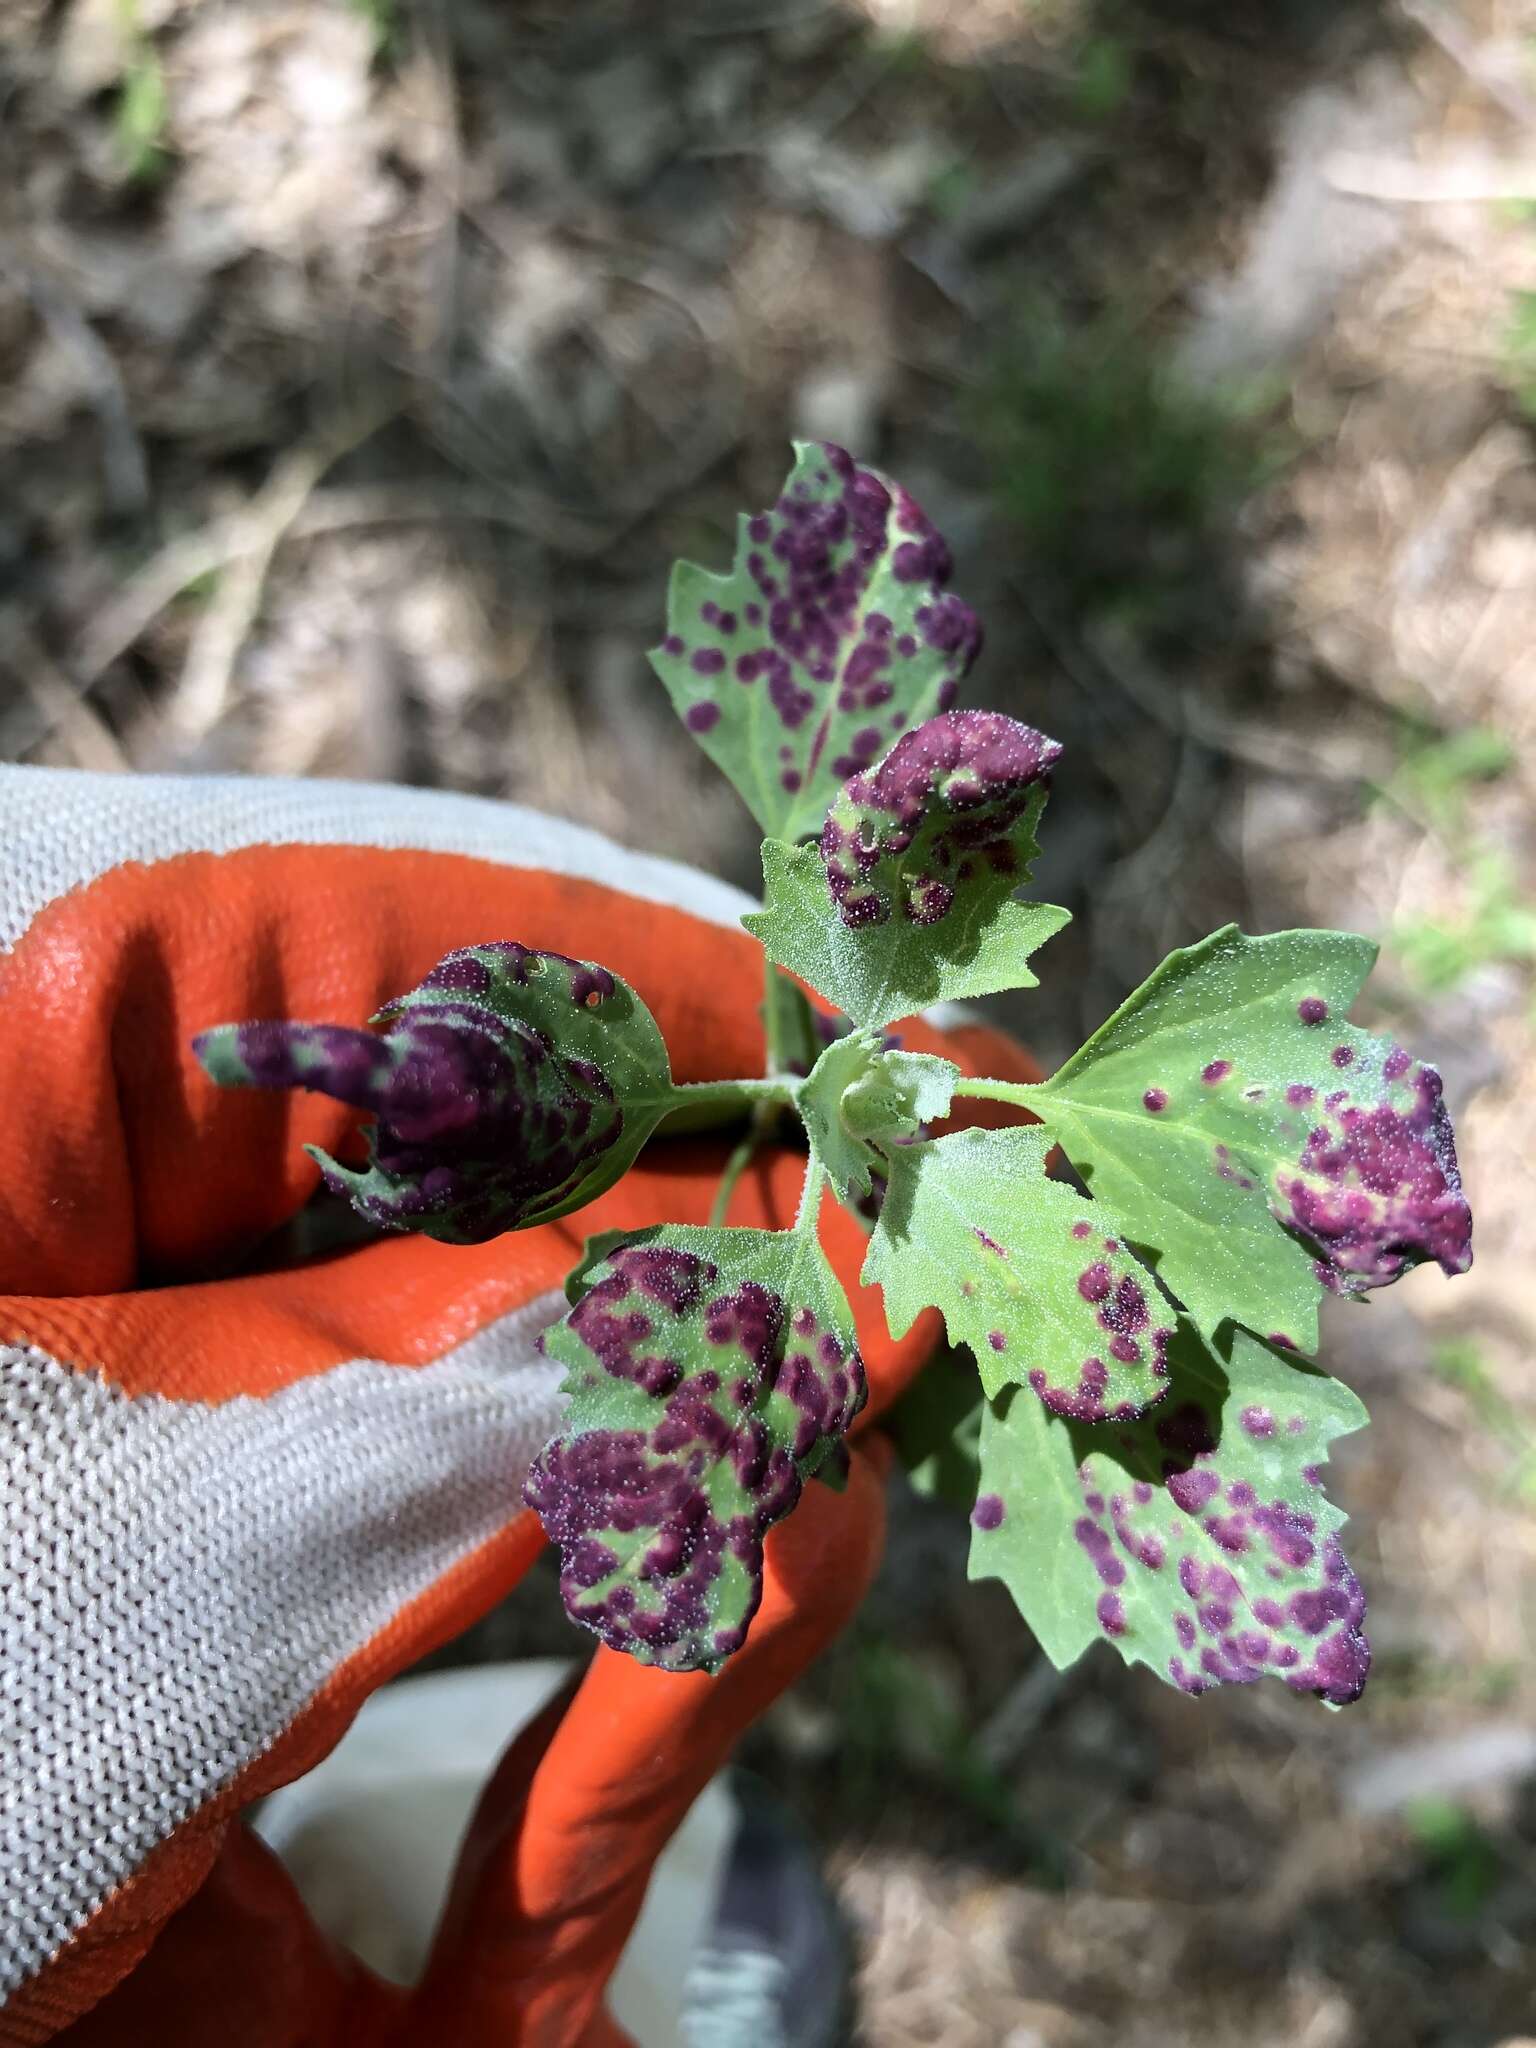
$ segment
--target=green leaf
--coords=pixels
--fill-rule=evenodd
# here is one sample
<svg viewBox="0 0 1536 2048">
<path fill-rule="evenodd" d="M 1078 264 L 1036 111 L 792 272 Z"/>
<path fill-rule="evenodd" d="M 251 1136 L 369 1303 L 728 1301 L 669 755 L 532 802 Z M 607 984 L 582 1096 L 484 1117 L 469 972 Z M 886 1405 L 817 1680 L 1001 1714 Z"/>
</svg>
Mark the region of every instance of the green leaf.
<svg viewBox="0 0 1536 2048">
<path fill-rule="evenodd" d="M 947 1115 L 960 1069 L 936 1056 L 884 1049 L 873 1035 L 860 1033 L 841 1038 L 825 1049 L 798 1097 L 798 1107 L 817 1152 L 842 1200 L 849 1205 L 872 1194 L 871 1170 L 885 1173 L 884 1151 L 917 1135 L 922 1125 Z"/>
<path fill-rule="evenodd" d="M 980 1488 L 980 1433 L 984 1398 L 969 1357 L 963 1351 L 945 1350 L 917 1376 L 882 1419 L 882 1430 L 890 1436 L 915 1492 L 969 1512 Z"/>
<path fill-rule="evenodd" d="M 1306 1352 L 1316 1350 L 1318 1301 L 1323 1288 L 1349 1294 L 1387 1283 L 1428 1257 L 1453 1274 L 1470 1265 L 1470 1222 L 1437 1072 L 1343 1021 L 1374 960 L 1375 948 L 1361 937 L 1304 930 L 1251 938 L 1231 926 L 1170 957 L 1049 1082 L 1023 1092 L 1091 1187 L 1126 1219 L 1126 1231 L 1207 1336 L 1229 1319 Z"/>
<path fill-rule="evenodd" d="M 830 444 L 796 443 L 796 463 L 774 508 L 754 516 L 740 515 L 733 569 L 719 576 L 687 561 L 676 564 L 669 589 L 667 638 L 650 658 L 681 719 L 751 808 L 765 834 L 791 841 L 818 831 L 837 784 L 884 752 L 896 735 L 950 705 L 980 646 L 980 629 L 970 608 L 944 590 L 952 569 L 946 545 L 911 496 Z"/>
<path fill-rule="evenodd" d="M 1237 1330 L 1224 1365 L 1183 1318 L 1168 1352 L 1170 1383 L 1167 1403 L 1134 1424 L 1088 1426 L 1050 1415 L 1038 1402 L 1015 1390 L 990 1404 L 981 1424 L 981 1493 L 974 1508 L 970 1577 L 1003 1579 L 1052 1662 L 1063 1669 L 1096 1639 L 1108 1638 L 1128 1662 L 1144 1662 L 1187 1693 L 1272 1675 L 1338 1705 L 1360 1696 L 1369 1667 L 1363 1596 L 1336 1538 L 1344 1517 L 1320 1492 L 1328 1445 L 1367 1420 L 1359 1400 L 1336 1382 Z"/>
<path fill-rule="evenodd" d="M 741 1643 L 762 1596 L 762 1537 L 796 1505 L 804 1479 L 823 1471 L 835 1484 L 845 1431 L 866 1400 L 866 1380 L 844 1294 L 811 1233 L 661 1226 L 620 1239 L 602 1238 L 587 1249 L 580 1299 L 565 1320 L 545 1334 L 544 1349 L 569 1369 L 563 1386 L 571 1401 L 565 1429 L 534 1461 L 524 1494 L 562 1550 L 562 1594 L 570 1616 L 616 1648 L 668 1669 L 716 1669 Z"/>
<path fill-rule="evenodd" d="M 1012 1385 L 1027 1385 L 1052 1411 L 1089 1421 L 1137 1417 L 1166 1394 L 1165 1356 L 1175 1317 L 1150 1276 L 1127 1251 L 1112 1211 L 1045 1176 L 1048 1137 L 1038 1128 L 974 1129 L 892 1152 L 889 1183 L 862 1277 L 882 1285 L 888 1326 L 900 1338 L 928 1305 L 942 1311 L 951 1341 L 970 1346 L 989 1397 Z"/>
<path fill-rule="evenodd" d="M 155 47 L 146 37 L 136 36 L 122 78 L 115 116 L 117 144 L 129 179 L 149 182 L 165 171 L 169 161 L 164 145 L 168 124 L 168 98 L 164 68 Z"/>
<path fill-rule="evenodd" d="M 194 1039 L 194 1050 L 213 1079 L 226 1086 L 300 1087 L 373 1111 L 367 1168 L 353 1170 L 312 1146 L 330 1189 L 349 1198 L 360 1215 L 383 1228 L 418 1231 L 446 1242 L 471 1243 L 559 1217 L 591 1201 L 620 1178 L 676 1098 L 663 1039 L 649 1010 L 629 986 L 601 966 L 509 942 L 491 942 L 450 953 L 412 990 L 371 1019 L 385 1031 L 278 1020 L 217 1027 Z"/>
<path fill-rule="evenodd" d="M 850 778 L 830 810 L 820 844 L 797 850 L 772 839 L 764 843 L 765 909 L 743 919 L 774 960 L 802 977 L 861 1026 L 874 1028 L 937 1001 L 1036 985 L 1027 963 L 1031 954 L 1069 919 L 1064 909 L 1012 900 L 1038 851 L 1035 830 L 1046 797 L 1044 778 L 1061 750 L 1043 736 L 995 713 L 960 712 L 937 717 L 907 736 L 869 773 Z"/>
<path fill-rule="evenodd" d="M 571 1307 L 576 1307 L 591 1288 L 595 1271 L 614 1253 L 629 1243 L 634 1233 L 621 1227 L 592 1234 L 584 1240 L 582 1252 L 575 1265 L 567 1272 L 563 1285 L 564 1294 Z"/>
<path fill-rule="evenodd" d="M 1134 87 L 1135 66 L 1133 53 L 1125 43 L 1111 35 L 1091 38 L 1082 49 L 1071 94 L 1076 110 L 1087 119 L 1106 120 L 1120 112 Z"/>
</svg>

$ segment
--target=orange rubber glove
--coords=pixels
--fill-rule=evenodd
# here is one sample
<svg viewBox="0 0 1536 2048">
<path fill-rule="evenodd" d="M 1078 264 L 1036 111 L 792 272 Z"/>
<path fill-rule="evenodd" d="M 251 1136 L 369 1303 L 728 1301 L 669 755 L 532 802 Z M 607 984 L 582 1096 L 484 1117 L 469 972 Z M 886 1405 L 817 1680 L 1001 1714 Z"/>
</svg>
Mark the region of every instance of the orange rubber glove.
<svg viewBox="0 0 1536 2048">
<path fill-rule="evenodd" d="M 527 1464 L 559 1426 L 559 1372 L 535 1350 L 585 1235 L 707 1216 L 724 1142 L 659 1140 L 621 1183 L 580 1214 L 471 1248 L 395 1236 L 287 1266 L 256 1249 L 311 1199 L 319 1176 L 301 1145 L 337 1146 L 354 1115 L 325 1097 L 217 1090 L 190 1054 L 195 1031 L 256 1015 L 361 1022 L 454 947 L 499 937 L 600 961 L 630 981 L 657 1016 L 680 1082 L 762 1073 L 761 954 L 735 922 L 746 900 L 702 876 L 516 809 L 468 798 L 348 785 L 108 777 L 0 767 L 0 1423 L 6 1560 L 0 1580 L 0 2045 L 62 2040 L 78 2048 L 385 2048 L 397 2042 L 559 2048 L 621 2042 L 600 2003 L 662 1845 L 749 1722 L 802 1670 L 853 1611 L 879 1555 L 882 1458 L 865 1435 L 844 1495 L 815 1485 L 766 1545 L 766 1592 L 746 1646 L 716 1678 L 647 1670 L 601 1647 L 581 1682 L 515 1741 L 482 1796 L 425 1979 L 412 1991 L 382 1983 L 318 1934 L 280 1864 L 237 1820 L 242 1806 L 305 1771 L 334 1746 L 369 1691 L 468 1625 L 515 1585 L 544 1540 L 520 1493 Z M 915 1372 L 938 1332 L 931 1317 L 893 1345 L 875 1296 L 857 1288 L 862 1233 L 828 1202 L 822 1240 L 853 1301 L 875 1417 Z M 762 1156 L 738 1189 L 730 1221 L 788 1225 L 803 1163 L 781 1152 Z M 1016 1048 L 975 1026 L 943 1035 L 913 1023 L 905 1042 L 1008 1077 L 1034 1074 Z"/>
</svg>

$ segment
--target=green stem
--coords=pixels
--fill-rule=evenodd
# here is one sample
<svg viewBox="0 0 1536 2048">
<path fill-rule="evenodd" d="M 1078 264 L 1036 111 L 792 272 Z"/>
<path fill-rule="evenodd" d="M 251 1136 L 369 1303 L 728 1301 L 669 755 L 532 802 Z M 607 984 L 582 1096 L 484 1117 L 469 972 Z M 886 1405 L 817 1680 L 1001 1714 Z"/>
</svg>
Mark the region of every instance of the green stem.
<svg viewBox="0 0 1536 2048">
<path fill-rule="evenodd" d="M 709 1213 L 708 1222 L 710 1227 L 724 1226 L 732 1195 L 743 1173 L 750 1164 L 762 1140 L 756 1120 L 729 1155 Z"/>
<path fill-rule="evenodd" d="M 764 995 L 761 1013 L 764 1025 L 766 1070 L 770 1077 L 780 1072 L 784 1064 L 783 1048 L 779 1042 L 779 969 L 764 950 Z"/>
<path fill-rule="evenodd" d="M 769 1129 L 783 1110 L 794 1106 L 799 1083 L 793 1076 L 785 1075 L 772 1078 L 673 1085 L 666 1099 L 666 1111 L 661 1128 L 662 1135 L 673 1136 L 719 1129 L 737 1122 L 750 1113 Z"/>
<path fill-rule="evenodd" d="M 676 1109 L 688 1111 L 722 1109 L 744 1110 L 758 1103 L 770 1103 L 788 1106 L 794 1101 L 797 1087 L 794 1077 L 782 1076 L 772 1078 L 674 1084 L 672 1094 Z"/>
<path fill-rule="evenodd" d="M 806 1173 L 793 1230 L 799 1235 L 811 1236 L 815 1234 L 819 1213 L 823 1174 L 823 1168 L 813 1140 L 809 1145 Z"/>
<path fill-rule="evenodd" d="M 807 1070 L 814 1065 L 819 1050 L 810 1006 L 802 990 L 765 954 L 764 959 L 764 994 L 760 1012 L 764 1026 L 767 1074 L 776 1077 Z"/>
<path fill-rule="evenodd" d="M 1017 1084 L 981 1077 L 965 1077 L 957 1083 L 954 1090 L 955 1095 L 997 1100 L 1032 1108 L 1039 1091 L 1039 1084 Z"/>
</svg>

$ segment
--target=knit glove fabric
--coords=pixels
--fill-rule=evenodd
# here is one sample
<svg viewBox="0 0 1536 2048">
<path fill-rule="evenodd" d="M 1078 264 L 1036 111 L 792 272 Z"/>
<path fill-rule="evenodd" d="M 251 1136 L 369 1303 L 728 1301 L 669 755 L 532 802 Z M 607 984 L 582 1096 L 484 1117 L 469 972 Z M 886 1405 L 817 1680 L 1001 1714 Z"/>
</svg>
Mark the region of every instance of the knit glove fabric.
<svg viewBox="0 0 1536 2048">
<path fill-rule="evenodd" d="M 762 1073 L 761 953 L 736 922 L 748 901 L 710 878 L 517 808 L 475 799 L 351 784 L 143 777 L 0 767 L 0 2031 L 0 2048 L 58 2039 L 76 2048 L 382 2048 L 414 2041 L 544 2048 L 621 2043 L 601 2000 L 661 1847 L 744 1729 L 850 1617 L 879 1556 L 882 1456 L 867 1429 L 932 1349 L 934 1318 L 892 1344 L 875 1296 L 857 1286 L 863 1234 L 828 1201 L 822 1241 L 852 1301 L 872 1389 L 846 1493 L 815 1485 L 766 1543 L 766 1592 L 746 1646 L 718 1676 L 665 1674 L 600 1648 L 581 1680 L 513 1743 L 483 1794 L 421 1984 L 386 1985 L 319 1935 L 279 1862 L 238 1821 L 241 1809 L 325 1756 L 372 1689 L 475 1620 L 516 1585 L 544 1539 L 520 1497 L 528 1464 L 561 1423 L 560 1371 L 536 1349 L 586 1235 L 706 1218 L 726 1149 L 723 1139 L 657 1140 L 618 1186 L 576 1215 L 469 1248 L 394 1235 L 309 1259 L 283 1255 L 277 1234 L 317 1191 L 306 1141 L 335 1151 L 357 1115 L 323 1096 L 215 1089 L 189 1051 L 198 1030 L 258 1016 L 361 1023 L 454 948 L 498 938 L 598 961 L 628 979 L 658 1019 L 679 1082 Z M 770 1150 L 740 1185 L 729 1220 L 784 1228 L 793 1217 L 804 1161 Z M 904 1041 L 997 1074 L 1034 1071 L 994 1033 L 909 1024 Z"/>
</svg>

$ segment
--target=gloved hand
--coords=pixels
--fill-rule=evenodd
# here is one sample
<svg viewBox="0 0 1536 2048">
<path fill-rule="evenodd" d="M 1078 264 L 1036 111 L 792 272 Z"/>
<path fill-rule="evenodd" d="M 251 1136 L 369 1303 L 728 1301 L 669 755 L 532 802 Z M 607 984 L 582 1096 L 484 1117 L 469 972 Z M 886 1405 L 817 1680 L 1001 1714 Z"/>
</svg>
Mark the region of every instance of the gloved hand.
<svg viewBox="0 0 1536 2048">
<path fill-rule="evenodd" d="M 558 1370 L 536 1353 L 537 1332 L 564 1310 L 561 1281 L 590 1232 L 706 1217 L 726 1147 L 721 1140 L 660 1140 L 607 1196 L 570 1218 L 469 1248 L 395 1236 L 297 1264 L 275 1259 L 271 1238 L 315 1193 L 305 1140 L 334 1149 L 353 1114 L 325 1097 L 216 1090 L 190 1054 L 195 1031 L 255 1015 L 361 1022 L 455 946 L 501 937 L 600 961 L 631 981 L 658 1019 L 680 1082 L 762 1072 L 761 954 L 735 922 L 746 901 L 717 882 L 523 811 L 472 799 L 349 785 L 111 777 L 0 767 L 0 1527 L 0 2043 L 112 2048 L 374 2048 L 411 2041 L 553 2048 L 621 2041 L 600 2002 L 662 1844 L 750 1720 L 800 1672 L 855 1608 L 879 1552 L 882 1461 L 865 1434 L 846 1494 L 815 1486 L 766 1544 L 766 1593 L 747 1645 L 716 1678 L 645 1669 L 601 1647 L 580 1684 L 513 1743 L 481 1800 L 425 1978 L 413 1992 L 382 1984 L 317 1933 L 280 1864 L 237 1820 L 241 1808 L 323 1757 L 371 1689 L 468 1625 L 517 1583 L 543 1540 L 520 1495 L 527 1464 L 559 1424 Z M 893 1345 L 876 1298 L 856 1286 L 863 1236 L 828 1202 L 822 1240 L 853 1301 L 876 1418 L 935 1340 L 931 1319 Z M 785 1226 L 794 1215 L 802 1162 L 765 1154 L 740 1185 L 729 1220 Z M 905 1041 L 1001 1075 L 1034 1071 L 991 1032 L 910 1027 Z"/>
</svg>

